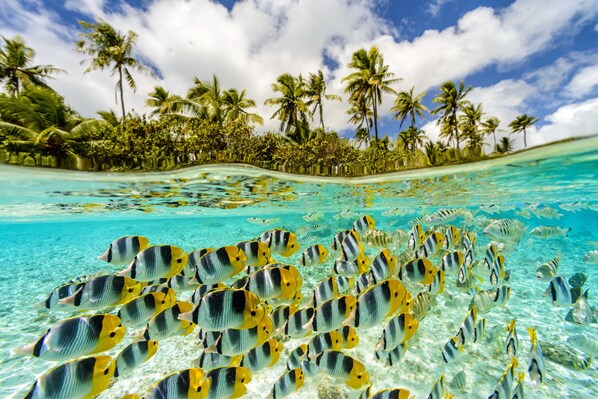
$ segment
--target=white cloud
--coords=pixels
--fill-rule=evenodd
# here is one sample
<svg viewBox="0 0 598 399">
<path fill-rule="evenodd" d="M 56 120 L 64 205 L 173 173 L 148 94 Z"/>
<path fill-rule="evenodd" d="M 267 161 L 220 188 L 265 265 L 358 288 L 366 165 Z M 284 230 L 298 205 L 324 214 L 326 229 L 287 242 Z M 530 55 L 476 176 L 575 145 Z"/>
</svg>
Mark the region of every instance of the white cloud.
<svg viewBox="0 0 598 399">
<path fill-rule="evenodd" d="M 573 78 L 565 88 L 565 93 L 571 97 L 579 99 L 584 97 L 591 93 L 598 85 L 598 64 L 592 66 L 586 67 L 577 72 Z"/>
<path fill-rule="evenodd" d="M 431 0 L 426 6 L 426 12 L 432 16 L 437 17 L 443 7 L 447 4 L 451 2 L 453 2 L 453 0 Z"/>
<path fill-rule="evenodd" d="M 552 114 L 544 118 L 550 123 L 539 128 L 536 133 L 528 134 L 528 145 L 537 145 L 552 141 L 560 140 L 571 137 L 578 137 L 594 135 L 598 134 L 598 98 L 593 98 L 579 103 L 569 104 L 561 107 Z"/>
<path fill-rule="evenodd" d="M 376 15 L 371 0 L 249 0 L 237 2 L 230 11 L 211 0 L 149 0 L 142 11 L 123 4 L 117 11 L 108 11 L 103 0 L 69 0 L 65 6 L 93 17 L 100 16 L 123 32 L 130 29 L 138 33 L 139 55 L 160 71 L 161 82 L 137 73 L 138 92 L 126 92 L 126 105 L 140 113 L 148 111 L 143 106 L 147 94 L 158 84 L 177 94 L 185 94 L 195 76 L 207 81 L 216 72 L 223 88 L 247 89 L 248 96 L 255 99 L 269 129 L 276 129 L 279 122 L 268 120 L 274 109 L 262 105 L 265 99 L 274 96 L 270 85 L 284 72 L 308 74 L 322 68 L 330 79 L 329 92 L 344 95 L 341 79 L 349 73 L 347 64 L 356 49 L 378 44 L 390 69 L 403 79 L 397 89 L 404 90 L 414 86 L 417 92 L 432 89 L 447 80 L 459 80 L 489 67 L 498 66 L 504 68 L 523 62 L 531 55 L 547 48 L 577 25 L 598 15 L 598 3 L 594 0 L 567 2 L 559 0 L 519 0 L 504 9 L 479 7 L 465 14 L 456 24 L 441 31 L 430 29 L 412 41 L 400 40 L 395 28 Z M 20 32 L 37 52 L 36 62 L 66 69 L 70 74 L 57 76 L 51 84 L 78 110 L 87 116 L 93 116 L 97 110 L 117 107 L 114 101 L 114 81 L 105 70 L 83 74 L 85 67 L 79 64 L 84 56 L 74 50 L 78 32 L 60 23 L 59 17 L 43 9 L 43 3 L 32 0 L 35 7 L 26 7 L 20 0 L 2 0 L 4 11 L 0 10 L 0 34 L 10 36 Z M 531 89 L 523 80 L 511 80 L 478 89 L 470 94 L 483 101 L 487 112 L 508 118 L 515 113 L 521 113 Z M 327 125 L 338 130 L 348 127 L 347 103 L 330 102 L 325 104 Z M 576 64 L 567 59 L 554 69 L 573 71 Z M 380 114 L 388 115 L 393 100 L 386 97 Z M 324 55 L 338 64 L 337 68 L 329 71 L 324 63 Z M 433 4 L 445 4 L 448 0 L 436 0 Z M 434 135 L 431 121 L 428 133 Z"/>
</svg>

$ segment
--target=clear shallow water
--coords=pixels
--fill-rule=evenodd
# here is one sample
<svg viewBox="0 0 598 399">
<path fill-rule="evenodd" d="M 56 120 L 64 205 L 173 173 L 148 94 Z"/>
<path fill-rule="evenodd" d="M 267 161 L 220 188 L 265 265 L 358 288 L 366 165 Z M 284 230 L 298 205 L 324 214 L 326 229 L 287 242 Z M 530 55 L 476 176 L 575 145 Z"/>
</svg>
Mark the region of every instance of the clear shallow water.
<svg viewBox="0 0 598 399">
<path fill-rule="evenodd" d="M 153 244 L 174 244 L 188 251 L 203 247 L 217 247 L 256 237 L 268 228 L 279 227 L 298 233 L 313 223 L 301 218 L 311 210 L 325 214 L 317 223 L 329 224 L 331 233 L 320 238 L 317 234 L 299 235 L 303 249 L 315 242 L 330 246 L 332 233 L 349 228 L 358 215 L 371 214 L 380 230 L 408 229 L 410 219 L 445 208 L 467 208 L 477 217 L 520 219 L 529 229 L 513 252 L 506 255 L 506 268 L 511 270 L 511 297 L 504 308 L 496 308 L 487 314 L 487 338 L 495 329 L 497 339 L 466 345 L 462 355 L 448 366 L 442 362 L 441 353 L 445 342 L 457 333 L 472 296 L 455 288 L 455 276 L 447 277 L 447 287 L 421 324 L 402 363 L 390 368 L 374 359 L 373 350 L 384 325 L 361 332 L 359 347 L 345 351 L 365 363 L 375 390 L 394 387 L 408 387 L 417 398 L 426 398 L 435 380 L 444 372 L 448 383 L 458 371 L 466 370 L 467 392 L 450 389 L 457 398 L 488 397 L 510 361 L 504 352 L 505 320 L 516 318 L 520 342 L 518 355 L 519 371 L 526 371 L 530 346 L 525 328 L 536 325 L 541 341 L 564 346 L 568 336 L 582 333 L 598 339 L 598 324 L 580 326 L 565 321 L 566 307 L 554 307 L 542 294 L 549 284 L 536 280 L 535 271 L 539 264 L 561 253 L 560 274 L 567 278 L 579 271 L 590 277 L 583 289 L 590 288 L 590 304 L 596 304 L 593 293 L 598 292 L 598 266 L 582 262 L 584 254 L 598 248 L 598 138 L 592 138 L 531 151 L 495 161 L 352 180 L 306 178 L 266 173 L 252 168 L 234 167 L 196 168 L 168 174 L 93 174 L 0 167 L 0 393 L 0 397 L 22 397 L 37 375 L 57 363 L 11 354 L 14 347 L 32 342 L 50 326 L 73 314 L 66 312 L 47 312 L 35 306 L 55 287 L 77 275 L 116 270 L 96 259 L 113 239 L 125 235 L 138 234 L 147 236 Z M 159 379 L 168 374 L 192 366 L 199 353 L 196 334 L 162 341 L 157 355 L 137 369 L 132 376 L 118 380 L 99 398 L 111 398 L 134 392 L 143 393 Z M 547 382 L 534 391 L 526 378 L 526 397 L 598 398 L 598 371 L 595 365 L 577 372 L 547 359 Z M 276 365 L 252 377 L 248 397 L 264 398 L 277 377 L 285 370 L 285 354 Z M 295 397 L 316 398 L 319 385 L 335 385 L 353 398 L 357 394 L 322 375 L 308 380 Z M 330 273 L 332 259 L 322 266 L 301 270 L 304 281 L 302 293 L 309 298 L 312 286 Z M 528 235 L 533 226 L 554 225 L 572 228 L 567 238 L 542 239 Z M 557 220 L 525 214 L 531 203 L 556 209 L 562 216 Z M 577 201 L 587 202 L 590 207 L 573 213 L 558 206 Z M 248 223 L 247 217 L 281 219 L 267 226 Z M 478 227 L 478 260 L 489 241 Z M 289 340 L 284 342 L 286 354 L 307 340 Z M 108 354 L 115 355 L 132 340 L 130 335 Z M 502 211 L 491 215 L 479 206 L 497 205 Z M 348 219 L 333 216 L 349 208 L 355 214 Z M 296 265 L 301 250 L 292 257 L 278 259 Z M 397 208 L 399 215 L 383 217 L 382 212 Z M 467 221 L 461 218 L 452 223 L 459 226 Z M 491 288 L 486 277 L 482 289 Z M 179 294 L 184 301 L 192 292 Z M 374 256 L 377 250 L 367 249 L 367 254 Z"/>
</svg>

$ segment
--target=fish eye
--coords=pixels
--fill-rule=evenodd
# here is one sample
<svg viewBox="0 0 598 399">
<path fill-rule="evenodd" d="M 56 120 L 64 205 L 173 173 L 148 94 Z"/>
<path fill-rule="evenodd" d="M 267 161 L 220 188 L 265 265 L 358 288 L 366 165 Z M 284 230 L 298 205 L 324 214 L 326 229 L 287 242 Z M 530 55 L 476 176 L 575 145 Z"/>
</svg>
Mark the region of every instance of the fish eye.
<svg viewBox="0 0 598 399">
<path fill-rule="evenodd" d="M 256 316 L 256 312 L 254 311 L 252 311 L 251 314 L 251 316 L 255 317 Z"/>
<path fill-rule="evenodd" d="M 287 282 L 286 285 L 289 286 L 290 286 L 290 282 Z"/>
<path fill-rule="evenodd" d="M 122 323 L 121 323 L 116 327 L 122 327 Z"/>
<path fill-rule="evenodd" d="M 107 367 L 104 371 L 104 375 L 108 375 L 109 371 L 109 370 Z"/>
<path fill-rule="evenodd" d="M 113 337 L 115 337 L 116 333 L 115 332 L 111 332 L 110 335 L 111 339 Z"/>
<path fill-rule="evenodd" d="M 180 257 L 178 260 L 177 258 L 177 263 L 181 263 L 182 261 L 182 260 Z"/>
<path fill-rule="evenodd" d="M 244 383 L 244 379 L 241 379 L 241 383 Z"/>
<path fill-rule="evenodd" d="M 394 295 L 396 299 L 397 296 L 398 298 L 398 294 L 396 291 Z"/>
<path fill-rule="evenodd" d="M 360 379 L 361 379 L 361 375 L 358 375 L 357 378 Z"/>
<path fill-rule="evenodd" d="M 134 292 L 133 291 L 133 288 L 129 288 L 128 291 L 130 293 Z"/>
<path fill-rule="evenodd" d="M 198 386 L 196 391 L 199 392 L 201 392 L 202 388 L 201 386 Z"/>
</svg>

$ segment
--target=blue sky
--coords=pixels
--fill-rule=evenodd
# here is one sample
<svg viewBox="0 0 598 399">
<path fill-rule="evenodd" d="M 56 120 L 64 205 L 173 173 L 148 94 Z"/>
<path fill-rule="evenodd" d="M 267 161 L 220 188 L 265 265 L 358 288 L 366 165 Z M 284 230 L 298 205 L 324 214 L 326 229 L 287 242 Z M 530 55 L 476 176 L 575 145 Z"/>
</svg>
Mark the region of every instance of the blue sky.
<svg viewBox="0 0 598 399">
<path fill-rule="evenodd" d="M 20 33 L 37 53 L 36 62 L 51 64 L 68 71 L 50 83 L 82 114 L 93 117 L 97 110 L 119 109 L 114 97 L 114 81 L 105 70 L 84 74 L 83 57 L 74 50 L 79 19 L 91 21 L 100 16 L 123 32 L 130 29 L 138 33 L 138 55 L 156 70 L 160 78 L 156 80 L 137 74 L 138 91 L 126 93 L 126 105 L 140 114 L 149 110 L 142 105 L 149 92 L 158 84 L 177 94 L 185 94 L 195 76 L 207 81 L 216 72 L 223 87 L 244 89 L 258 104 L 257 112 L 264 116 L 266 125 L 258 130 L 277 129 L 279 122 L 269 119 L 274 110 L 263 105 L 264 99 L 275 96 L 270 87 L 278 75 L 286 72 L 305 75 L 323 68 L 330 92 L 342 95 L 345 101 L 325 104 L 325 124 L 349 137 L 353 131 L 344 110 L 348 108 L 341 79 L 349 73 L 347 65 L 354 50 L 378 45 L 392 71 L 402 80 L 395 89 L 426 91 L 425 103 L 432 109 L 432 100 L 443 81 L 463 81 L 474 87 L 468 98 L 475 103 L 482 102 L 486 115 L 500 117 L 503 130 L 515 116 L 526 112 L 542 119 L 528 136 L 528 143 L 535 145 L 568 137 L 598 133 L 598 14 L 598 3 L 594 0 L 517 0 L 475 1 L 437 0 L 416 2 L 404 0 L 248 0 L 244 1 L 172 0 L 70 0 L 64 1 L 0 0 L 0 34 L 10 37 Z M 383 97 L 380 132 L 395 137 L 400 128 L 389 111 L 395 98 Z M 438 129 L 433 116 L 419 122 L 431 139 L 437 139 Z M 522 146 L 522 138 L 516 138 L 516 146 Z"/>
</svg>

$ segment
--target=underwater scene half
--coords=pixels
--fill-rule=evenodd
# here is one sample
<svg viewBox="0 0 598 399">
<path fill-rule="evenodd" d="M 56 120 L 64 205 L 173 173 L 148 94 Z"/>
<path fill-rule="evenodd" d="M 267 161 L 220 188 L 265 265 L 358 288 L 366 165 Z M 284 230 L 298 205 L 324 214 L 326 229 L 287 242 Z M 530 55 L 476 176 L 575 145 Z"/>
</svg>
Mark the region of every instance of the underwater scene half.
<svg viewBox="0 0 598 399">
<path fill-rule="evenodd" d="M 356 179 L 332 179 L 287 175 L 244 166 L 206 166 L 165 173 L 117 174 L 73 172 L 0 166 L 0 397 L 5 398 L 354 398 L 444 399 L 449 398 L 598 398 L 598 371 L 594 358 L 598 353 L 598 138 L 594 137 L 531 150 L 496 160 Z"/>
</svg>

